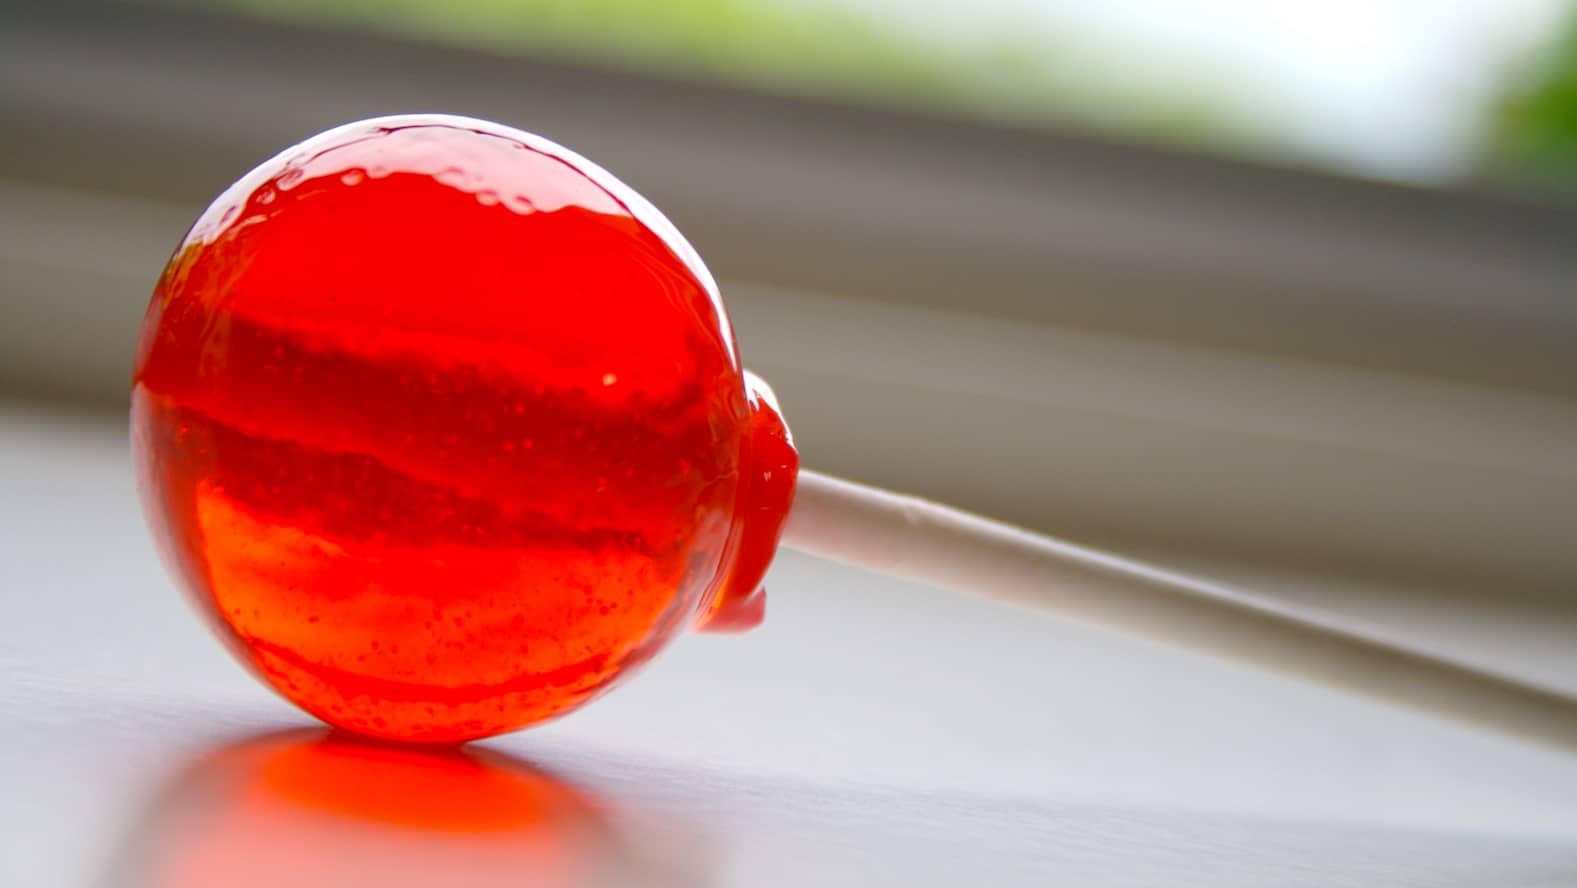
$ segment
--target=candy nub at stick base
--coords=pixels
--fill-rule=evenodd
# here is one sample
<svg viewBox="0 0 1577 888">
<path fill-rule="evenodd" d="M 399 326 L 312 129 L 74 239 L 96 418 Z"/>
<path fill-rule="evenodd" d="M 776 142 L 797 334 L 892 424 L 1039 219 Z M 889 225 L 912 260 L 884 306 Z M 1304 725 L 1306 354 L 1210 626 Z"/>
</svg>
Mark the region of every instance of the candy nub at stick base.
<svg viewBox="0 0 1577 888">
<path fill-rule="evenodd" d="M 934 503 L 802 470 L 781 544 L 803 552 L 899 578 L 989 598 L 1085 622 L 1157 642 L 1350 691 L 1577 754 L 1577 700 L 1399 646 L 1216 585 L 1043 536 Z"/>
</svg>

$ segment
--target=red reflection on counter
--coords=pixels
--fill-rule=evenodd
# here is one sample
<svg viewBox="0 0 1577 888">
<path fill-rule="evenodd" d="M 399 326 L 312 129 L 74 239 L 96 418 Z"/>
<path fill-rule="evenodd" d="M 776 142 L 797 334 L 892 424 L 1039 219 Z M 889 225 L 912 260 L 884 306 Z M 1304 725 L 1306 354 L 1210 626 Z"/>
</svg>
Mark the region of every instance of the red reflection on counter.
<svg viewBox="0 0 1577 888">
<path fill-rule="evenodd" d="M 601 806 L 561 782 L 517 760 L 478 749 L 444 750 L 375 745 L 349 736 L 294 731 L 228 748 L 202 759 L 177 778 L 150 809 L 109 881 L 114 884 L 169 888 L 341 888 L 348 886 L 471 888 L 475 886 L 649 886 L 693 883 L 697 862 L 679 857 L 655 858 L 624 839 L 607 820 Z"/>
</svg>

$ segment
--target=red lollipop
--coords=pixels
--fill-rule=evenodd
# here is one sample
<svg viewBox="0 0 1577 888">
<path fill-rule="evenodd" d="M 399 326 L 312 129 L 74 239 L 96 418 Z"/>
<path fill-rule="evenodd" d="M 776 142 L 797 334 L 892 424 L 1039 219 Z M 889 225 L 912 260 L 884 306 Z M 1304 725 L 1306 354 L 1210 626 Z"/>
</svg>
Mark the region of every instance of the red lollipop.
<svg viewBox="0 0 1577 888">
<path fill-rule="evenodd" d="M 762 618 L 761 580 L 786 525 L 790 545 L 919 581 L 978 592 L 1577 750 L 1577 700 L 1413 651 L 1211 584 L 926 503 L 798 470 L 798 459 L 767 387 L 742 369 L 717 289 L 694 251 L 655 209 L 604 171 L 551 142 L 498 124 L 456 117 L 405 116 L 355 123 L 318 136 L 266 162 L 220 196 L 194 225 L 161 277 L 145 320 L 134 373 L 133 427 L 144 505 L 169 562 L 242 659 L 284 695 L 327 722 L 381 737 L 435 742 L 471 739 L 536 723 L 587 702 L 686 628 L 749 628 Z"/>
<path fill-rule="evenodd" d="M 278 691 L 321 719 L 368 734 L 417 741 L 460 741 L 536 723 L 586 702 L 687 628 L 749 628 L 763 616 L 759 589 L 792 496 L 798 459 L 767 387 L 743 371 L 715 283 L 690 246 L 657 210 L 606 172 L 548 140 L 483 120 L 426 115 L 375 119 L 328 131 L 267 161 L 220 196 L 196 222 L 165 269 L 145 318 L 134 371 L 133 431 L 145 507 L 169 562 L 242 659 Z"/>
</svg>

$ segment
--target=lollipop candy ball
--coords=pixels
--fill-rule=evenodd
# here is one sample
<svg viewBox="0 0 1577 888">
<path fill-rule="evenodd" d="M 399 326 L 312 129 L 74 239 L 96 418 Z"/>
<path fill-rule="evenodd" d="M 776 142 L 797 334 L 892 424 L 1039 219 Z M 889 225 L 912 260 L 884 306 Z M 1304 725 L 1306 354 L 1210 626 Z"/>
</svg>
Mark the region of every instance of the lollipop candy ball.
<svg viewBox="0 0 1577 888">
<path fill-rule="evenodd" d="M 551 142 L 498 124 L 456 117 L 412 116 L 358 122 L 321 134 L 269 160 L 224 192 L 195 223 L 164 270 L 146 314 L 136 359 L 132 400 L 133 442 L 146 515 L 169 566 L 237 655 L 271 686 L 312 714 L 341 727 L 381 737 L 428 742 L 462 741 L 534 724 L 587 702 L 689 627 L 744 629 L 761 619 L 760 583 L 791 500 L 798 459 L 768 389 L 743 369 L 716 286 L 691 247 L 650 204 L 604 171 Z"/>
</svg>

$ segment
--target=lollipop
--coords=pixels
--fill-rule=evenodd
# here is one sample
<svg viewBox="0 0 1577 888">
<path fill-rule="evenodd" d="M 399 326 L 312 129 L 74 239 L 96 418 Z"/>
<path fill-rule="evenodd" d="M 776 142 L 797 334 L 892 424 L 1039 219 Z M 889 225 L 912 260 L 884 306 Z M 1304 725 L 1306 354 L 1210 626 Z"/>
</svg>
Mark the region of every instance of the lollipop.
<svg viewBox="0 0 1577 888">
<path fill-rule="evenodd" d="M 798 470 L 798 459 L 769 388 L 743 369 L 717 288 L 693 249 L 657 210 L 605 171 L 548 140 L 484 120 L 426 115 L 374 119 L 325 132 L 267 161 L 223 193 L 194 224 L 159 280 L 144 322 L 134 373 L 132 422 L 144 507 L 169 565 L 238 656 L 271 686 L 321 720 L 370 735 L 422 742 L 462 741 L 530 725 L 573 709 L 605 691 L 685 629 L 747 629 L 763 617 L 761 583 L 787 521 L 786 544 L 893 574 L 1002 598 L 1577 748 L 1577 704 L 1563 697 L 1407 650 L 1208 584 L 927 503 Z"/>
<path fill-rule="evenodd" d="M 743 629 L 762 618 L 761 582 L 792 494 L 797 457 L 767 387 L 743 371 L 715 285 L 693 250 L 654 208 L 601 169 L 552 143 L 499 125 L 453 118 L 404 116 L 354 124 L 322 134 L 266 162 L 219 197 L 193 226 L 160 279 L 145 320 L 134 373 L 133 425 L 147 513 L 177 574 L 245 662 L 282 694 L 325 721 L 372 735 L 429 742 L 470 739 L 538 722 L 587 701 L 688 627 Z"/>
</svg>

